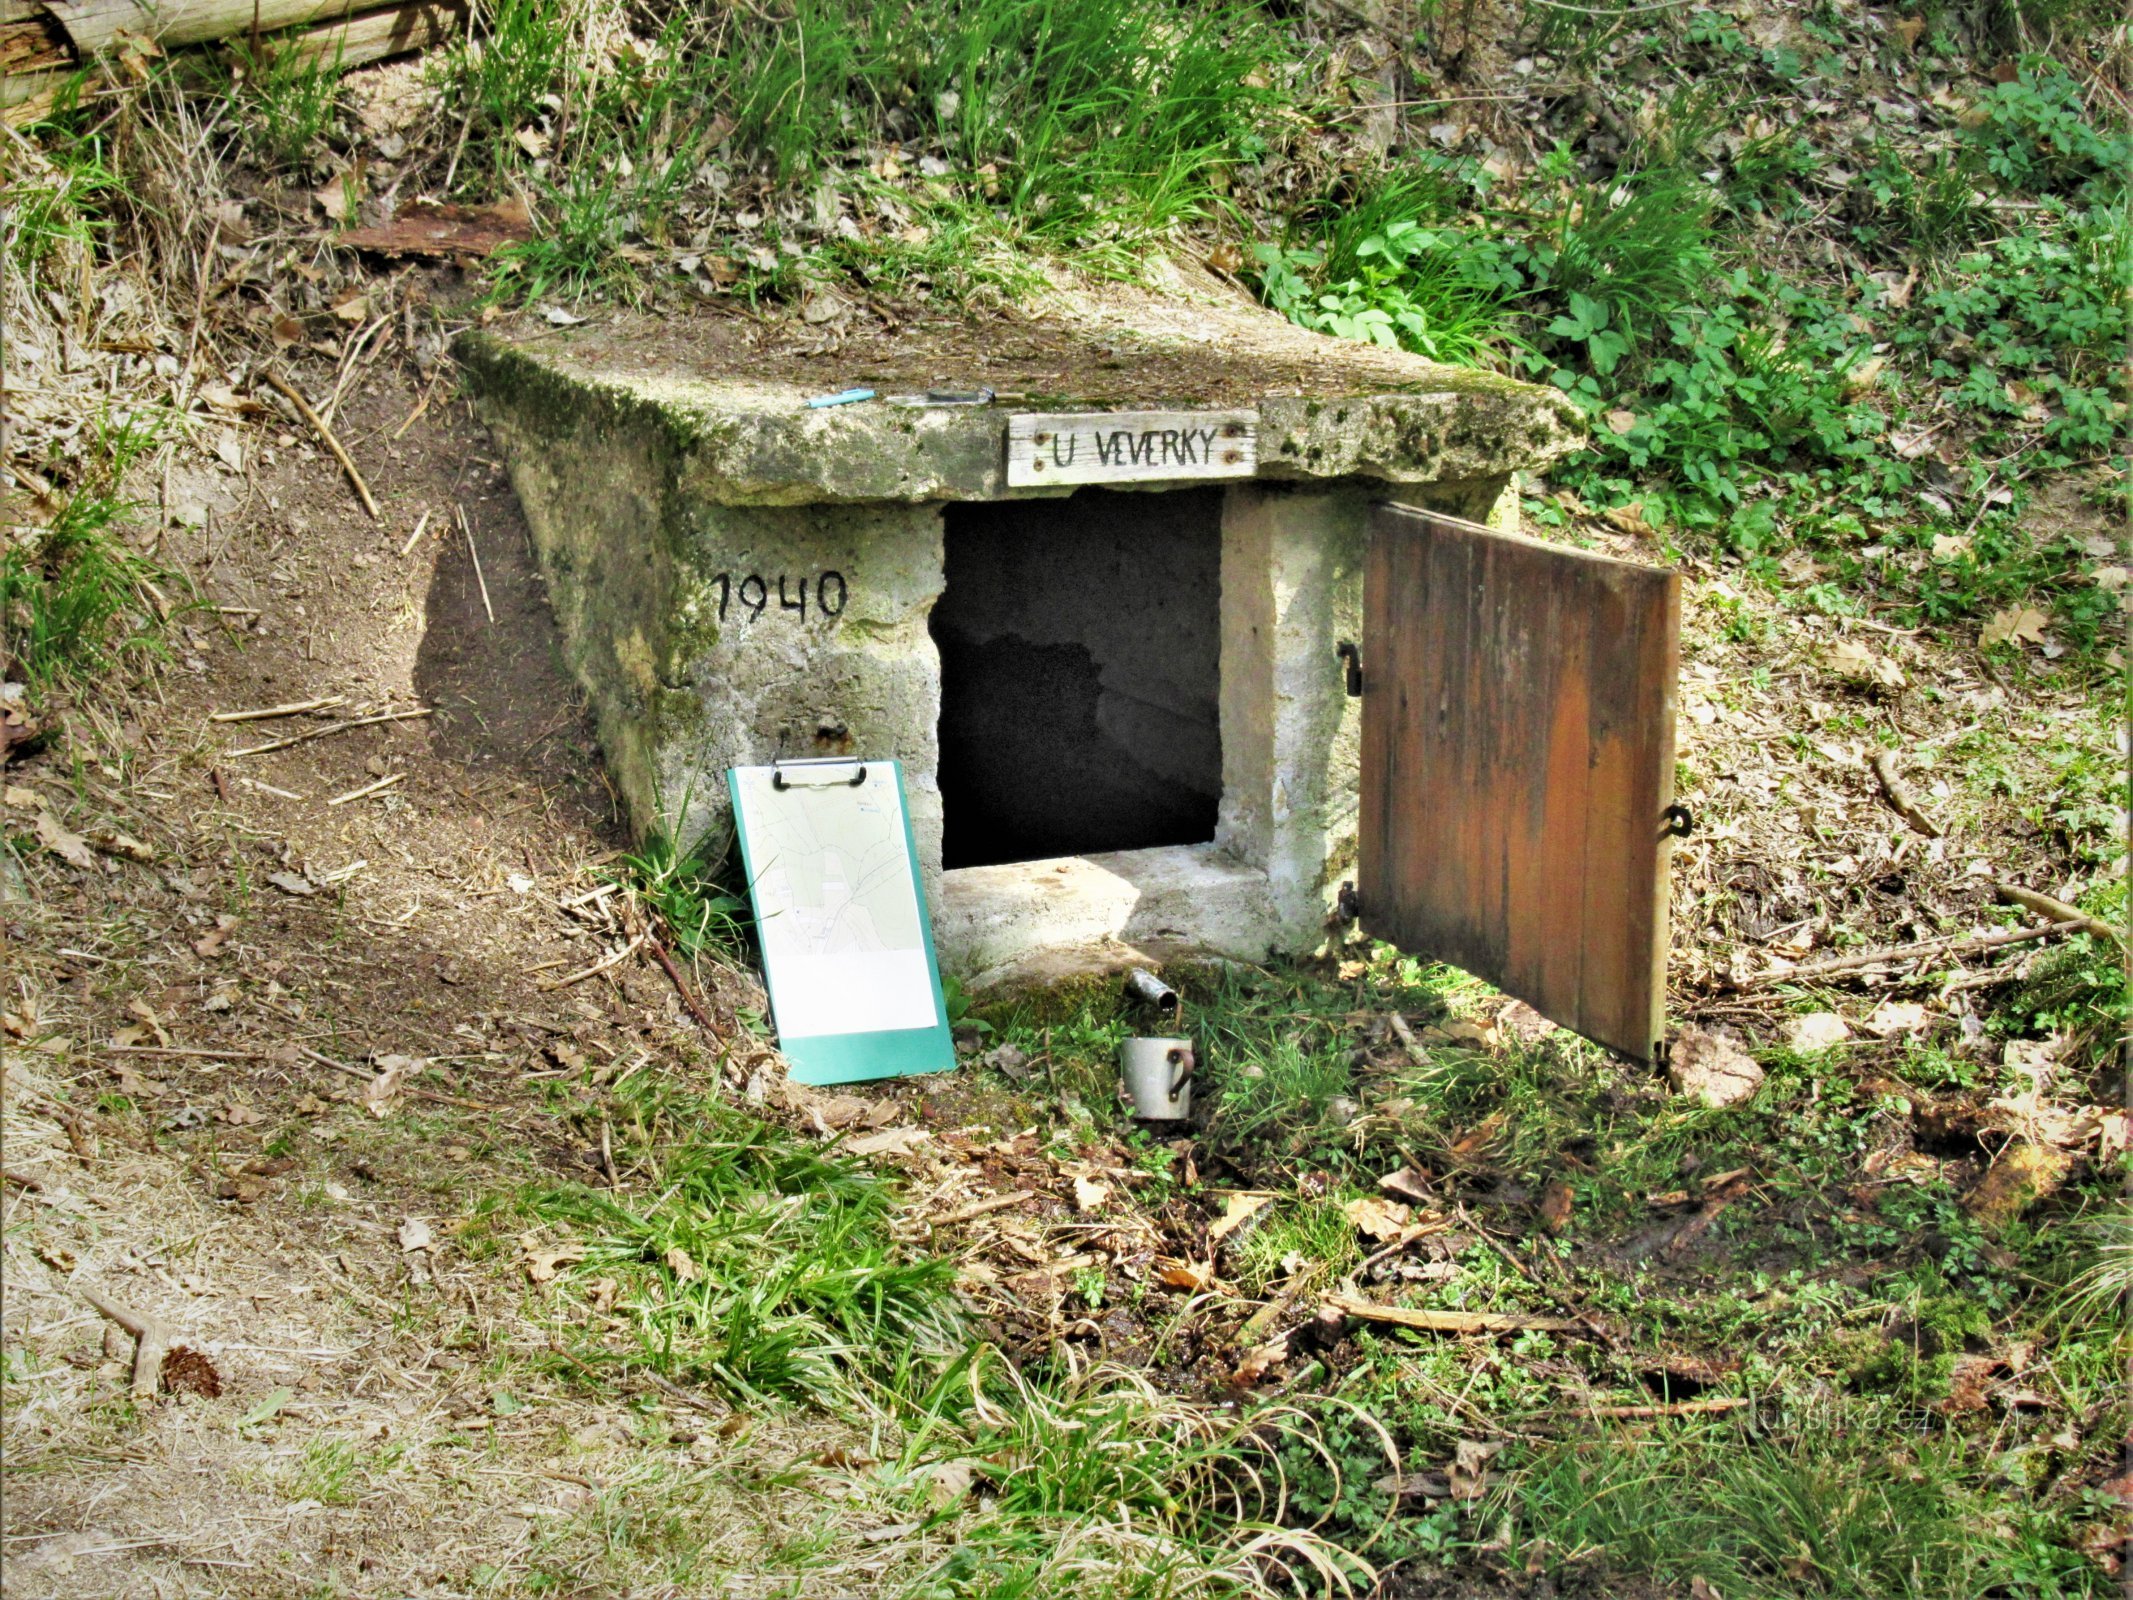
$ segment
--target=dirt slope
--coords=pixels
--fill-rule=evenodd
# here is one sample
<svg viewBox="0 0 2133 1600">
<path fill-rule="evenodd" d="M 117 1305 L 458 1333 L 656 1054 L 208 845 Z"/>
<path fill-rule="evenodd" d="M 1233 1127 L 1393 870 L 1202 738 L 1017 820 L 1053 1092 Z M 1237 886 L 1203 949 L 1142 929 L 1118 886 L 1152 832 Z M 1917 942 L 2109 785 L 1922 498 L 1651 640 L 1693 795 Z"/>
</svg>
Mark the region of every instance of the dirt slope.
<svg viewBox="0 0 2133 1600">
<path fill-rule="evenodd" d="M 438 394 L 399 437 L 419 390 L 385 372 L 341 412 L 387 514 L 373 524 L 323 452 L 267 434 L 249 479 L 201 465 L 173 474 L 174 494 L 215 508 L 166 549 L 229 613 L 180 625 L 173 664 L 137 693 L 78 706 L 51 755 L 8 770 L 84 834 L 121 830 L 151 847 L 153 865 L 98 854 L 90 871 L 40 853 L 7 889 L 6 1338 L 20 1399 L 6 1419 L 8 1593 L 25 1596 L 443 1594 L 511 1587 L 530 1550 L 597 1563 L 607 1517 L 715 1495 L 725 1512 L 690 1535 L 705 1564 L 728 1573 L 774 1572 L 780 1541 L 811 1542 L 837 1501 L 759 1481 L 852 1440 L 825 1418 L 734 1419 L 651 1392 L 590 1405 L 525 1371 L 519 1264 L 465 1259 L 449 1231 L 475 1198 L 543 1177 L 598 1175 L 600 1133 L 548 1093 L 566 1052 L 629 1069 L 703 1075 L 718 1071 L 658 969 L 633 961 L 564 989 L 544 985 L 604 958 L 610 934 L 557 906 L 587 893 L 617 843 L 584 714 L 565 677 L 516 506 L 463 408 Z M 211 1363 L 221 1394 L 169 1396 L 144 1413 L 125 1396 L 130 1350 L 76 1292 L 85 1286 L 166 1321 Z M 349 716 L 422 705 L 437 711 L 253 756 L 234 752 Z M 376 1114 L 363 1100 L 376 1060 L 398 1054 L 432 1063 Z M 210 714 L 338 695 L 344 703 L 316 716 L 214 724 Z M 365 799 L 328 803 L 384 777 L 398 781 Z M 452 508 L 465 506 L 480 580 Z"/>
</svg>

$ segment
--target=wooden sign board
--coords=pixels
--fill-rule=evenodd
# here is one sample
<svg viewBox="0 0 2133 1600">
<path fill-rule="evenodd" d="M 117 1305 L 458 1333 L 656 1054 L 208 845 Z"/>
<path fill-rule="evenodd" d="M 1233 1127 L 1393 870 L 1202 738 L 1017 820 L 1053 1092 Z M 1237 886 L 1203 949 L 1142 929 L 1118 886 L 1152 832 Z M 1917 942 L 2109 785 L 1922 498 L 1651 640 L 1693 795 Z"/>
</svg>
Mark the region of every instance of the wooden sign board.
<svg viewBox="0 0 2133 1600">
<path fill-rule="evenodd" d="M 1006 482 L 1010 488 L 1251 477 L 1256 469 L 1257 415 L 1249 411 L 1144 412 L 1015 414 L 1009 417 Z"/>
</svg>

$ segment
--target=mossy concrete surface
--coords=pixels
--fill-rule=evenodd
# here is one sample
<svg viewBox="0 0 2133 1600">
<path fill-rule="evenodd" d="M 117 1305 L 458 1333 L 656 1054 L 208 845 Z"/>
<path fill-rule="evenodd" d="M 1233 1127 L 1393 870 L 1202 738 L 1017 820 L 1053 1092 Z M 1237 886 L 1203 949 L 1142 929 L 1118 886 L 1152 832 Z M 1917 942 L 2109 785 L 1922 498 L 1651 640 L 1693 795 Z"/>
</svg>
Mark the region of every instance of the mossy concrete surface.
<svg viewBox="0 0 2133 1600">
<path fill-rule="evenodd" d="M 801 361 L 786 351 L 738 349 L 724 324 L 693 347 L 685 325 L 622 319 L 607 324 L 518 334 L 475 330 L 457 343 L 490 426 L 534 446 L 576 435 L 588 423 L 631 434 L 670 459 L 678 488 L 722 503 L 769 505 L 990 500 L 1045 492 L 1008 489 L 1004 472 L 1006 423 L 1012 412 L 1256 407 L 1260 417 L 1259 478 L 1292 481 L 1364 476 L 1394 485 L 1492 479 L 1539 466 L 1576 444 L 1576 414 L 1555 392 L 1382 349 L 1321 338 L 1262 315 L 1228 317 L 1244 331 L 1211 349 L 1181 343 L 1176 336 L 1119 329 L 1018 331 L 972 345 L 965 324 L 854 352 L 848 360 Z M 854 386 L 893 391 L 993 388 L 991 406 L 918 409 L 872 402 L 810 410 L 807 399 Z"/>
</svg>

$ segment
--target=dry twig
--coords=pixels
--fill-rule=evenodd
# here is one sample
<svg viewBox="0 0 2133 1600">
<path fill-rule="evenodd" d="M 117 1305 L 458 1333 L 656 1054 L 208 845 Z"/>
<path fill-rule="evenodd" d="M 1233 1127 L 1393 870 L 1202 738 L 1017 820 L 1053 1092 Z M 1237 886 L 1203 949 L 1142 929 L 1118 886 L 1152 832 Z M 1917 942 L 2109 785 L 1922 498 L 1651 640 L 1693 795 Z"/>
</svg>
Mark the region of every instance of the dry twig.
<svg viewBox="0 0 2133 1600">
<path fill-rule="evenodd" d="M 1537 1331 L 1568 1333 L 1588 1331 L 1583 1324 L 1572 1318 L 1501 1313 L 1479 1313 L 1416 1309 L 1381 1305 L 1352 1296 L 1336 1295 L 1327 1302 L 1332 1309 L 1360 1320 L 1389 1324 L 1429 1332 L 1461 1334 Z"/>
<path fill-rule="evenodd" d="M 594 964 L 559 978 L 542 982 L 537 987 L 544 990 L 552 990 L 573 985 L 604 972 L 618 965 L 646 942 L 647 935 L 640 931 L 618 950 Z"/>
<path fill-rule="evenodd" d="M 1661 1404 L 1591 1406 L 1585 1414 L 1596 1418 L 1633 1420 L 1716 1414 L 1732 1411 L 1750 1405 L 1746 1398 L 1729 1397 L 1690 1400 Z"/>
<path fill-rule="evenodd" d="M 1035 1191 L 1016 1191 L 988 1198 L 941 1215 L 925 1219 L 930 1227 L 939 1227 L 966 1222 L 999 1210 L 1005 1209 L 1035 1198 Z"/>
<path fill-rule="evenodd" d="M 291 702 L 269 707 L 239 711 L 210 713 L 210 722 L 229 723 L 273 719 L 337 707 L 346 703 L 346 696 L 331 695 L 298 702 Z"/>
<path fill-rule="evenodd" d="M 232 758 L 270 752 L 364 726 L 434 716 L 434 708 L 425 707 L 376 715 L 331 724 L 296 735 L 229 753 Z"/>
<path fill-rule="evenodd" d="M 714 1038 L 732 1032 L 730 1023 L 723 1031 L 696 994 L 670 953 L 659 939 L 647 933 L 645 937 L 654 955 L 671 980 L 688 1010 L 703 1029 Z"/>
<path fill-rule="evenodd" d="M 2052 896 L 2003 881 L 1994 883 L 1995 896 L 2003 903 L 2018 905 L 2059 922 L 2072 921 L 2081 924 L 2081 930 L 2116 944 L 2121 936 L 2110 924 Z"/>
<path fill-rule="evenodd" d="M 330 798 L 325 803 L 330 807 L 336 807 L 378 793 L 403 781 L 406 776 L 406 772 L 395 772 L 361 787 Z"/>
<path fill-rule="evenodd" d="M 2082 929 L 2086 917 L 2039 926 L 1970 937 L 1950 936 L 1876 950 L 1777 971 L 1756 974 L 1739 981 L 1734 987 L 1746 989 L 1781 983 L 1810 981 L 1895 963 L 1915 961 L 1938 956 L 1959 956 L 1982 950 L 2057 937 Z"/>
<path fill-rule="evenodd" d="M 134 1310 L 85 1286 L 79 1291 L 92 1307 L 137 1339 L 132 1375 L 132 1396 L 137 1399 L 152 1399 L 157 1391 L 162 1364 L 174 1336 L 174 1330 L 160 1320 Z"/>
<path fill-rule="evenodd" d="M 1387 1025 L 1408 1057 L 1415 1065 L 1426 1068 L 1433 1066 L 1432 1061 L 1417 1039 L 1410 1025 L 1402 1014 L 1395 1010 L 1387 1014 Z"/>
<path fill-rule="evenodd" d="M 470 524 L 463 507 L 458 505 L 455 509 L 464 535 L 487 619 L 493 626 L 495 618 Z"/>
<path fill-rule="evenodd" d="M 1945 831 L 1928 815 L 1903 783 L 1896 771 L 1892 751 L 1883 749 L 1876 751 L 1871 760 L 1871 766 L 1882 793 L 1890 807 L 1914 829 L 1928 837 L 1940 838 Z"/>
<path fill-rule="evenodd" d="M 384 521 L 383 515 L 368 486 L 347 452 L 331 429 L 294 388 L 276 374 L 266 373 L 266 381 L 287 399 L 316 433 L 345 471 L 366 509 L 375 521 Z"/>
</svg>

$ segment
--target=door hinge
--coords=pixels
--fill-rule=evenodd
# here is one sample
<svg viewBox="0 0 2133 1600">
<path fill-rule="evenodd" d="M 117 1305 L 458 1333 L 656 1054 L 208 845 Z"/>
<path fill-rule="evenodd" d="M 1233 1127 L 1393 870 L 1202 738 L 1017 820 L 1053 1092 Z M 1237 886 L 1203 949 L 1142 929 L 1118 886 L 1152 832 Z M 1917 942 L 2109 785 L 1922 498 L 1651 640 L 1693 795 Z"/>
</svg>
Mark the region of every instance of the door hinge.
<svg viewBox="0 0 2133 1600">
<path fill-rule="evenodd" d="M 1337 644 L 1336 653 L 1337 659 L 1345 663 L 1345 692 L 1350 697 L 1360 697 L 1363 692 L 1363 672 L 1359 647 L 1353 641 L 1343 640 Z"/>
</svg>

